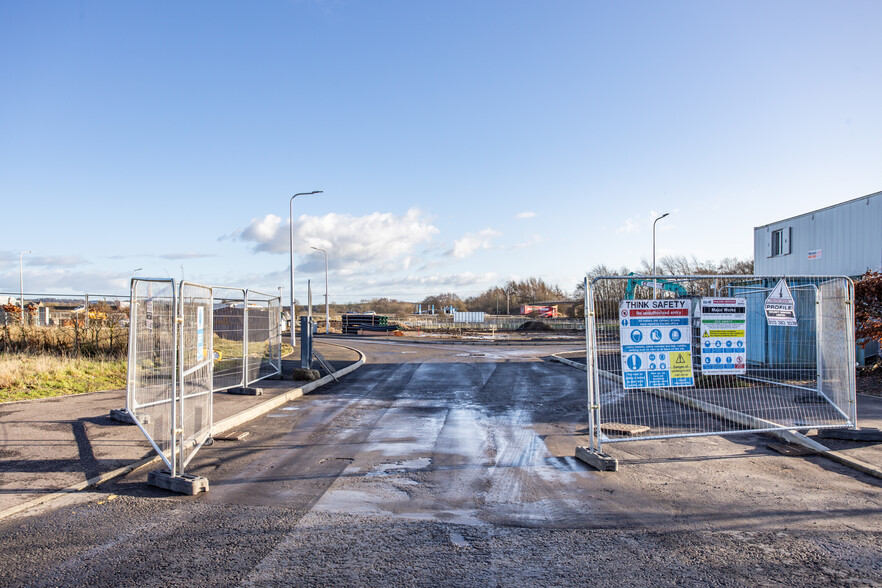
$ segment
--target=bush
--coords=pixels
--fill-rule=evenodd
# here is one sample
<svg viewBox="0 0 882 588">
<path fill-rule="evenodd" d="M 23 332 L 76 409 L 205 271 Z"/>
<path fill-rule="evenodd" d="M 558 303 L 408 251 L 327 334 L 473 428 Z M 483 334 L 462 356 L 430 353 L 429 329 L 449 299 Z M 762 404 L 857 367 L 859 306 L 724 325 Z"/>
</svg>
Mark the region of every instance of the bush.
<svg viewBox="0 0 882 588">
<path fill-rule="evenodd" d="M 855 284 L 855 336 L 863 349 L 870 340 L 882 341 L 882 273 L 874 271 L 867 271 Z"/>
</svg>

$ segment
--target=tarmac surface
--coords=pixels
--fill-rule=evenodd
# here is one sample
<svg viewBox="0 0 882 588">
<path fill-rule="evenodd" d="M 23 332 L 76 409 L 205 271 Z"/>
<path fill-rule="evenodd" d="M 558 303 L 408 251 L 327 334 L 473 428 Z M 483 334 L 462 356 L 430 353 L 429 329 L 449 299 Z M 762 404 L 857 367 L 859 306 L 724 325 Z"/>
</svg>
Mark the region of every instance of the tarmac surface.
<svg viewBox="0 0 882 588">
<path fill-rule="evenodd" d="M 619 472 L 595 472 L 573 458 L 576 446 L 586 444 L 585 372 L 543 359 L 579 345 L 560 341 L 505 345 L 457 344 L 351 338 L 339 341 L 365 352 L 368 362 L 356 371 L 245 424 L 250 436 L 201 449 L 189 471 L 209 477 L 211 491 L 194 497 L 174 495 L 145 484 L 150 465 L 82 492 L 69 495 L 0 520 L 0 585 L 322 585 L 326 586 L 623 585 L 882 585 L 882 481 L 819 456 L 784 456 L 768 448 L 778 440 L 757 434 L 619 443 L 604 447 L 621 461 Z M 1 406 L 0 427 L 3 453 L 3 499 L 12 503 L 146 456 L 148 447 L 136 427 L 98 423 L 122 398 L 111 393 Z M 857 415 L 862 426 L 882 426 L 882 399 L 860 395 Z M 882 446 L 822 439 L 882 467 Z M 217 396 L 215 410 L 233 411 L 266 398 Z"/>
<path fill-rule="evenodd" d="M 154 451 L 138 427 L 111 419 L 110 410 L 125 408 L 125 389 L 77 395 L 0 404 L 0 518 L 7 511 L 48 494 L 52 494 L 154 455 Z M 261 396 L 244 396 L 219 392 L 214 394 L 214 417 L 217 422 L 260 404 L 291 389 L 308 384 L 304 381 L 266 379 L 254 384 L 264 390 Z M 339 346 L 319 343 L 316 348 L 338 370 L 359 360 L 359 353 Z M 300 361 L 284 360 L 283 369 L 288 372 Z"/>
</svg>

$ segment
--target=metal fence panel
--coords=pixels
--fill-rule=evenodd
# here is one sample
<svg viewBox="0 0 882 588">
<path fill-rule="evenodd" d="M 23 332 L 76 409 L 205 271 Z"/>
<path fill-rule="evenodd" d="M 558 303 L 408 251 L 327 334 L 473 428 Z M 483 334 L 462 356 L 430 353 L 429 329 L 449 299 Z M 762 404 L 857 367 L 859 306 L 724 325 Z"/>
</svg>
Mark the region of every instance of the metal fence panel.
<svg viewBox="0 0 882 588">
<path fill-rule="evenodd" d="M 856 388 L 854 364 L 855 366 L 854 293 L 854 286 L 850 280 L 830 280 L 821 282 L 819 286 L 820 300 L 819 318 L 821 322 L 819 350 L 819 390 L 826 399 L 846 412 L 850 420 L 856 423 L 856 405 L 854 397 L 850 395 Z"/>
<path fill-rule="evenodd" d="M 185 467 L 210 435 L 213 405 L 212 397 L 213 375 L 213 309 L 212 288 L 182 281 L 180 288 L 180 336 L 179 340 L 180 374 L 180 384 L 178 388 L 177 419 L 177 429 L 180 433 L 180 447 L 178 453 L 178 472 L 183 473 Z"/>
<path fill-rule="evenodd" d="M 250 384 L 267 377 L 281 373 L 281 322 L 280 318 L 281 304 L 281 297 L 249 290 L 246 294 L 247 304 L 246 320 L 247 344 L 246 385 Z"/>
<path fill-rule="evenodd" d="M 177 383 L 176 374 L 177 362 L 176 331 L 177 301 L 175 283 L 172 279 L 164 280 L 132 279 L 130 302 L 131 308 L 127 386 L 127 407 L 140 428 L 171 470 L 174 439 L 174 423 L 172 413 Z"/>
<path fill-rule="evenodd" d="M 213 312 L 213 327 L 214 331 L 213 346 L 215 356 L 214 371 L 214 390 L 222 390 L 245 385 L 245 339 L 244 335 L 245 315 L 245 289 L 221 287 L 214 287 L 213 292 L 214 297 Z"/>
<path fill-rule="evenodd" d="M 590 421 L 593 444 L 639 439 L 728 434 L 766 430 L 844 427 L 855 426 L 854 405 L 853 284 L 846 278 L 788 277 L 796 322 L 796 326 L 769 326 L 764 305 L 781 277 L 725 276 L 659 276 L 665 288 L 651 288 L 652 277 L 600 277 L 587 284 L 586 333 Z M 740 300 L 745 306 L 738 331 L 719 331 L 719 336 L 702 327 L 702 302 L 711 311 L 716 302 Z M 744 368 L 717 371 L 702 368 L 702 361 L 732 361 L 733 367 L 738 359 Z M 665 306 L 687 308 L 689 313 L 657 310 Z M 701 350 L 707 346 L 722 347 L 717 355 Z M 643 314 L 628 311 L 629 306 L 649 309 Z M 745 343 L 743 355 L 739 347 L 731 347 L 741 343 Z M 674 359 L 682 364 L 675 373 Z"/>
</svg>

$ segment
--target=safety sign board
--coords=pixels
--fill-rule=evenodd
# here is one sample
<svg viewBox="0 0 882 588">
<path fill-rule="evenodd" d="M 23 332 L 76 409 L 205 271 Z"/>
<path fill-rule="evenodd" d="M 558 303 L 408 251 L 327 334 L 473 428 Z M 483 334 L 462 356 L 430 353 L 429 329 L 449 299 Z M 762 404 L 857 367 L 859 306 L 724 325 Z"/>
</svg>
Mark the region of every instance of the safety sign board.
<svg viewBox="0 0 882 588">
<path fill-rule="evenodd" d="M 620 341 L 624 389 L 694 386 L 691 355 L 691 305 L 688 299 L 665 299 L 661 300 L 621 300 L 620 305 Z"/>
<path fill-rule="evenodd" d="M 790 290 L 783 277 L 772 290 L 768 297 L 766 298 L 764 306 L 766 319 L 769 326 L 797 326 L 797 321 L 795 311 L 795 302 Z"/>
<path fill-rule="evenodd" d="M 710 375 L 734 375 L 746 373 L 746 298 L 719 298 L 707 297 L 701 299 L 700 339 L 701 343 L 701 371 Z"/>
</svg>

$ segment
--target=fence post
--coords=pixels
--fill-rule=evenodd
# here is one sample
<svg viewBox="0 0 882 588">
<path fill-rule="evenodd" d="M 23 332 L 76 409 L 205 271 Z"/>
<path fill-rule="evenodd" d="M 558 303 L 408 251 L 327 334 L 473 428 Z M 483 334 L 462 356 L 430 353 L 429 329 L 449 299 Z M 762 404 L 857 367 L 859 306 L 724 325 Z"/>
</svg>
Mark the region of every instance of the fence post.
<svg viewBox="0 0 882 588">
<path fill-rule="evenodd" d="M 822 291 L 816 286 L 814 287 L 815 295 L 815 311 L 816 323 L 815 327 L 816 337 L 816 359 L 815 363 L 816 379 L 816 387 L 818 396 L 822 394 L 822 360 L 823 348 L 822 344 L 823 330 L 823 320 Z"/>
<path fill-rule="evenodd" d="M 249 331 L 249 289 L 244 289 L 243 316 L 243 365 L 242 388 L 247 387 L 248 383 L 248 359 L 249 353 L 248 349 Z"/>
<path fill-rule="evenodd" d="M 586 276 L 583 281 L 584 293 L 583 309 L 586 319 L 585 323 L 586 359 L 586 378 L 589 425 L 589 448 L 593 452 L 595 448 L 594 437 L 594 390 L 592 376 L 592 366 L 590 357 L 591 353 L 591 340 L 592 336 L 589 330 L 589 319 L 588 280 Z"/>
</svg>

